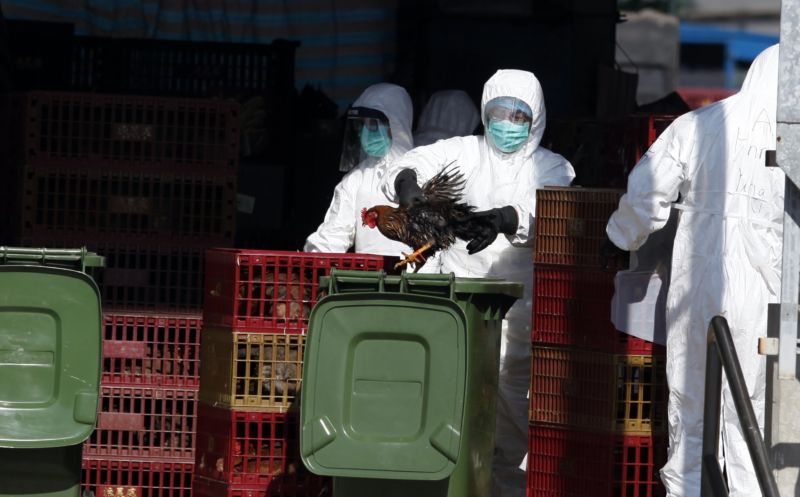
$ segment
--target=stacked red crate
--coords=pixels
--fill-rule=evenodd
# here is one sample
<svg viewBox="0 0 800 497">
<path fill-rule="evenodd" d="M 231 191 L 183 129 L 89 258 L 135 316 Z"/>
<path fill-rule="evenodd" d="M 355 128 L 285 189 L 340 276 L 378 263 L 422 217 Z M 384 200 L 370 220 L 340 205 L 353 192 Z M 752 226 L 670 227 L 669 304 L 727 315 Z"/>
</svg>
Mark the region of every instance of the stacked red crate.
<svg viewBox="0 0 800 497">
<path fill-rule="evenodd" d="M 610 306 L 614 291 L 614 272 L 628 267 L 625 259 L 601 261 L 600 248 L 605 238 L 605 227 L 623 192 L 619 190 L 572 188 L 547 188 L 537 192 L 533 315 L 532 326 L 532 361 L 529 422 L 528 496 L 582 496 L 615 497 L 621 495 L 658 496 L 664 493 L 657 474 L 666 457 L 666 388 L 663 347 L 617 331 L 610 320 Z"/>
<path fill-rule="evenodd" d="M 542 141 L 542 145 L 570 160 L 577 173 L 577 179 L 583 186 L 622 187 L 626 184 L 627 176 L 638 161 L 659 135 L 678 116 L 653 114 L 633 114 L 623 117 L 598 120 L 592 119 L 559 118 L 548 121 Z"/>
<path fill-rule="evenodd" d="M 204 324 L 201 360 L 196 462 L 195 494 L 205 497 L 225 497 L 279 495 L 290 497 L 317 496 L 329 486 L 329 481 L 309 473 L 301 462 L 299 451 L 299 419 L 298 412 L 306 331 L 310 312 L 325 292 L 319 286 L 320 277 L 330 274 L 332 268 L 359 270 L 381 270 L 397 261 L 379 256 L 352 254 L 330 254 L 232 249 L 213 249 L 206 253 Z"/>
<path fill-rule="evenodd" d="M 105 308 L 197 312 L 202 308 L 202 255 L 206 248 L 233 245 L 236 209 L 236 174 L 239 150 L 239 105 L 227 101 L 81 93 L 31 92 L 14 97 L 10 104 L 10 138 L 6 147 L 13 180 L 12 220 L 6 234 L 9 243 L 33 246 L 60 247 L 85 246 L 107 257 L 107 265 L 98 278 Z"/>
<path fill-rule="evenodd" d="M 533 424 L 529 427 L 528 480 L 528 496 L 533 497 L 656 497 L 665 495 L 657 474 L 666 459 L 666 441 L 663 437 L 641 436 L 620 436 L 589 431 L 583 432 L 565 428 Z"/>
<path fill-rule="evenodd" d="M 106 497 L 153 497 L 190 496 L 193 470 L 194 465 L 186 462 L 156 461 L 137 461 L 106 459 L 84 460 L 82 478 L 83 496 Z"/>
<path fill-rule="evenodd" d="M 9 243 L 41 247 L 85 247 L 105 257 L 106 266 L 93 274 L 101 292 L 105 316 L 104 358 L 97 429 L 84 446 L 84 480 L 87 492 L 100 493 L 99 483 L 170 497 L 189 495 L 193 468 L 197 407 L 204 251 L 209 247 L 233 245 L 236 208 L 236 174 L 239 152 L 239 104 L 221 100 L 211 100 L 35 91 L 15 96 L 8 101 L 9 140 L 3 144 L 13 197 L 5 233 Z M 164 486 L 153 465 L 164 463 L 188 476 L 187 482 Z M 108 460 L 126 463 L 113 469 L 97 463 Z M 140 472 L 152 478 L 142 483 Z"/>
<path fill-rule="evenodd" d="M 197 422 L 201 315 L 136 313 L 105 311 L 104 316 L 103 358 L 97 427 L 83 447 L 83 473 L 82 482 L 85 494 L 127 497 L 131 495 L 161 497 L 184 497 L 190 495 L 195 456 L 195 434 Z"/>
</svg>

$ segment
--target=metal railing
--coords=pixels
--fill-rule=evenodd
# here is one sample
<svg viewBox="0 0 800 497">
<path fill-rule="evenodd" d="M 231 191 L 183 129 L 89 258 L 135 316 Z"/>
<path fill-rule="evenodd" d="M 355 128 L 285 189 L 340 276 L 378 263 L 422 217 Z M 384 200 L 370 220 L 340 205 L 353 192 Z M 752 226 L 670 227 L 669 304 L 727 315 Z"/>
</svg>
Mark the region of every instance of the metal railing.
<svg viewBox="0 0 800 497">
<path fill-rule="evenodd" d="M 709 324 L 705 387 L 702 463 L 702 497 L 721 497 L 729 495 L 718 460 L 722 377 L 723 367 L 727 378 L 737 414 L 763 496 L 768 497 L 780 497 L 769 460 L 765 443 L 761 435 L 756 417 L 752 406 L 728 324 L 725 318 L 716 315 Z"/>
</svg>

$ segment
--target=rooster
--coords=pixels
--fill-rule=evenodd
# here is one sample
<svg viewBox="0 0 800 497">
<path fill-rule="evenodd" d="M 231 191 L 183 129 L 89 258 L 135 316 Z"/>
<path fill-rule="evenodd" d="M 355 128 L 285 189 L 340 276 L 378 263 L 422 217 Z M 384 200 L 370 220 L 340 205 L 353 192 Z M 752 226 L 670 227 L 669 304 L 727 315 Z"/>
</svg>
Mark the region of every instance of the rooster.
<svg viewBox="0 0 800 497">
<path fill-rule="evenodd" d="M 461 201 L 462 192 L 465 182 L 464 175 L 450 168 L 446 168 L 422 185 L 424 201 L 407 207 L 393 207 L 386 205 L 378 205 L 361 211 L 362 225 L 377 229 L 386 237 L 403 243 L 415 249 L 411 254 L 402 253 L 403 259 L 395 265 L 395 269 L 413 263 L 416 273 L 426 260 L 425 252 L 429 258 L 441 250 L 445 250 L 453 244 L 456 238 L 469 239 L 472 231 L 470 223 L 463 219 L 476 209 Z"/>
</svg>

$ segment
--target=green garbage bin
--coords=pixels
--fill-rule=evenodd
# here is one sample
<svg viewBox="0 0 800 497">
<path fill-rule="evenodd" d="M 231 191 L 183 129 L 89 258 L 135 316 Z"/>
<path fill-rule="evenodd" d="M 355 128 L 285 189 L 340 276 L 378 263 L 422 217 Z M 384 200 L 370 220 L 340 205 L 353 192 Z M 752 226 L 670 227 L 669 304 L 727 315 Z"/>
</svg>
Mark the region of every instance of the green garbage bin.
<svg viewBox="0 0 800 497">
<path fill-rule="evenodd" d="M 96 420 L 101 362 L 101 309 L 99 289 L 86 271 L 103 264 L 103 259 L 83 249 L 59 250 L 0 247 L 0 496 L 46 496 L 71 497 L 80 495 L 81 443 L 91 434 Z"/>
<path fill-rule="evenodd" d="M 304 464 L 314 473 L 333 477 L 335 497 L 487 497 L 490 493 L 501 326 L 503 315 L 522 294 L 522 285 L 498 280 L 456 278 L 451 275 L 414 275 L 388 276 L 381 272 L 335 271 L 321 282 L 328 292 L 311 313 L 305 352 L 301 402 L 301 454 Z"/>
</svg>

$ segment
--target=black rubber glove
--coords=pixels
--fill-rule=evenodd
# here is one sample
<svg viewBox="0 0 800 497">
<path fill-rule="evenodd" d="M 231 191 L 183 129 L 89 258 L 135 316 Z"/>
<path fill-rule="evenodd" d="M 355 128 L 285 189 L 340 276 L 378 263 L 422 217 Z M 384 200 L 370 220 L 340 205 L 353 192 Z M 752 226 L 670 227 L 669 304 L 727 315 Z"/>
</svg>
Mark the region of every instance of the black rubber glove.
<svg viewBox="0 0 800 497">
<path fill-rule="evenodd" d="M 464 217 L 459 221 L 469 226 L 471 239 L 467 245 L 467 251 L 471 255 L 481 251 L 494 242 L 499 233 L 503 233 L 509 235 L 516 233 L 518 228 L 518 217 L 515 209 L 511 206 L 505 206 L 505 207 L 475 212 Z"/>
<path fill-rule="evenodd" d="M 610 260 L 629 256 L 628 252 L 618 247 L 606 236 L 606 238 L 600 248 L 600 254 L 602 267 L 607 270 L 608 264 Z"/>
<path fill-rule="evenodd" d="M 409 207 L 421 203 L 425 198 L 422 190 L 417 183 L 416 172 L 412 169 L 404 169 L 396 176 L 394 185 L 400 207 Z"/>
</svg>

